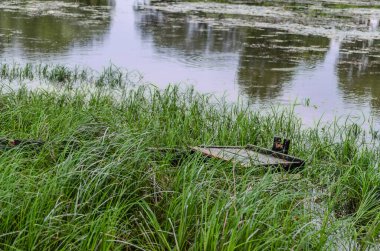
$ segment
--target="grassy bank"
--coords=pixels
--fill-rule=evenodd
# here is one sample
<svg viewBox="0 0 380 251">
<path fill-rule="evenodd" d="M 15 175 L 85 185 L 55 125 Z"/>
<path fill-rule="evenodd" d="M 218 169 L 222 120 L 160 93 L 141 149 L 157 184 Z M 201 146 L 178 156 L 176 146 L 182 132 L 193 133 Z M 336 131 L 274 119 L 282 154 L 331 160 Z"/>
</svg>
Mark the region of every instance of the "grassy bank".
<svg viewBox="0 0 380 251">
<path fill-rule="evenodd" d="M 260 250 L 273 249 L 298 250 L 355 249 L 375 247 L 379 241 L 380 177 L 377 167 L 379 151 L 371 145 L 364 144 L 361 129 L 357 126 L 332 124 L 303 130 L 300 122 L 290 111 L 274 110 L 270 113 L 263 114 L 240 105 L 229 105 L 190 90 L 181 90 L 173 86 L 163 90 L 150 86 L 127 87 L 124 73 L 110 70 L 97 76 L 81 75 L 81 82 L 91 82 L 103 87 L 119 79 L 116 99 L 112 92 L 100 88 L 87 92 L 75 89 L 69 77 L 52 79 L 50 76 L 61 76 L 50 67 L 45 76 L 32 67 L 29 78 L 15 74 L 12 81 L 48 81 L 55 85 L 71 87 L 57 92 L 32 91 L 22 88 L 12 91 L 5 87 L 0 95 L 0 136 L 6 138 L 25 138 L 42 139 L 47 143 L 40 149 L 22 147 L 0 152 L 0 249 L 9 250 L 204 250 Z M 207 144 L 236 145 L 255 144 L 266 147 L 270 146 L 273 135 L 285 136 L 293 140 L 291 153 L 307 160 L 306 167 L 296 175 L 255 168 L 244 169 L 216 161 L 205 161 L 200 155 L 187 156 L 177 165 L 172 164 L 175 157 L 168 153 L 158 157 L 146 148 L 158 146 L 168 147 Z M 10 68 L 3 71 L 2 83 L 10 82 Z M 65 68 L 66 76 L 75 76 L 73 71 Z"/>
</svg>

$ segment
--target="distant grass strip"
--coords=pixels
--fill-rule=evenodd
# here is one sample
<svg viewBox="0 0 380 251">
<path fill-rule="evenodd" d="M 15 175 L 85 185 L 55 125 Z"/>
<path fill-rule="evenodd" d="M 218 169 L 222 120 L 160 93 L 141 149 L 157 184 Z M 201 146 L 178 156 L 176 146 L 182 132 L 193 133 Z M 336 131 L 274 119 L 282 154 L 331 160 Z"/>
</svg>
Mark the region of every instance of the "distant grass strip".
<svg viewBox="0 0 380 251">
<path fill-rule="evenodd" d="M 334 9 L 351 9 L 356 8 L 373 9 L 379 9 L 380 7 L 380 6 L 376 4 L 379 4 L 375 2 L 369 2 L 368 4 L 364 5 L 356 5 L 354 2 L 349 4 L 341 3 L 322 3 L 322 6 L 327 8 Z"/>
<path fill-rule="evenodd" d="M 9 250 L 280 250 L 307 250 L 364 249 L 378 247 L 380 226 L 380 175 L 378 170 L 379 150 L 363 140 L 363 132 L 358 125 L 332 123 L 314 128 L 301 129 L 301 121 L 290 111 L 275 109 L 266 115 L 240 104 L 228 105 L 222 101 L 217 102 L 212 97 L 199 94 L 191 89 L 181 90 L 173 85 L 162 91 L 150 85 L 117 87 L 117 98 L 103 82 L 102 88 L 94 88 L 87 92 L 73 88 L 62 91 L 32 91 L 22 88 L 12 91 L 7 88 L 0 94 L 0 136 L 5 138 L 38 139 L 46 141 L 41 149 L 17 148 L 0 152 L 0 249 Z M 292 139 L 291 153 L 308 161 L 306 167 L 297 175 L 258 168 L 241 168 L 214 160 L 206 161 L 199 155 L 185 155 L 179 163 L 173 154 L 169 153 L 158 156 L 147 147 L 180 147 L 203 144 L 226 145 L 244 145 L 248 143 L 266 147 L 270 145 L 274 134 Z M 77 76 L 72 70 L 50 67 L 46 75 L 36 75 L 35 67 L 31 72 L 35 80 L 44 81 L 51 76 Z M 98 74 L 112 80 L 125 78 L 110 72 Z M 52 82 L 70 83 L 69 77 L 52 77 Z M 88 74 L 81 82 L 93 80 L 95 84 L 99 78 Z M 10 70 L 5 69 L 2 81 L 8 83 Z M 21 74 L 25 68 L 12 76 L 25 82 Z"/>
</svg>

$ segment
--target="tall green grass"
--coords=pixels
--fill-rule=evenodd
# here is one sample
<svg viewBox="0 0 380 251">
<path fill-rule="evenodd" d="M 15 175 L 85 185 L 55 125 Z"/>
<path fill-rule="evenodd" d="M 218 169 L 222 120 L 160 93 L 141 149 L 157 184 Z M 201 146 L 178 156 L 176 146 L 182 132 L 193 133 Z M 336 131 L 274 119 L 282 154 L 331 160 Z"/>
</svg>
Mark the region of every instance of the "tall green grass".
<svg viewBox="0 0 380 251">
<path fill-rule="evenodd" d="M 190 89 L 182 90 L 174 85 L 163 90 L 147 85 L 129 87 L 125 75 L 108 70 L 93 77 L 88 72 L 79 75 L 75 70 L 58 67 L 48 67 L 44 76 L 36 66 L 20 67 L 18 73 L 10 67 L 3 66 L 2 82 L 34 80 L 62 84 L 70 87 L 62 91 L 32 91 L 22 87 L 12 91 L 5 87 L 0 94 L 0 136 L 6 138 L 40 139 L 46 142 L 42 148 L 18 147 L 0 153 L 0 249 L 9 250 L 289 250 L 306 250 L 377 249 L 379 241 L 380 177 L 378 170 L 379 153 L 377 148 L 365 141 L 360 126 L 335 122 L 306 129 L 291 110 L 275 109 L 267 113 L 261 113 L 242 104 L 228 104 Z M 184 155 L 179 162 L 177 156 L 169 152 L 158 156 L 148 147 L 183 147 L 202 144 L 243 145 L 248 143 L 269 147 L 274 135 L 282 135 L 292 140 L 291 153 L 308 161 L 305 167 L 298 175 L 259 168 L 243 168 L 214 160 L 205 161 L 201 155 Z M 74 78 L 81 83 L 96 84 L 90 91 L 72 88 Z"/>
</svg>

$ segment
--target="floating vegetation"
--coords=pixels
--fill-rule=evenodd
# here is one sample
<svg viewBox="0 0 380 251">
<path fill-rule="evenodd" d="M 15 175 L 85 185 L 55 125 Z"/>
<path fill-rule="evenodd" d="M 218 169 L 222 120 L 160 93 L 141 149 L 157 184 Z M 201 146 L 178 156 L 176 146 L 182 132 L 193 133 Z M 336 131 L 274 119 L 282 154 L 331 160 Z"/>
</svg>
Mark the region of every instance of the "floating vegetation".
<svg viewBox="0 0 380 251">
<path fill-rule="evenodd" d="M 284 30 L 294 34 L 309 35 L 318 35 L 326 37 L 339 37 L 353 39 L 380 39 L 380 33 L 376 31 L 379 25 L 380 13 L 380 6 L 374 5 L 374 8 L 367 4 L 360 8 L 332 8 L 322 5 L 317 2 L 311 3 L 301 2 L 296 4 L 303 5 L 307 5 L 307 8 L 294 8 L 294 4 L 289 6 L 287 2 L 278 2 L 269 6 L 265 4 L 263 5 L 258 4 L 254 5 L 217 3 L 207 2 L 185 2 L 167 3 L 157 2 L 152 5 L 148 5 L 143 7 L 150 9 L 168 12 L 179 13 L 186 13 L 199 22 L 222 24 L 226 26 L 244 26 Z"/>
<path fill-rule="evenodd" d="M 108 11 L 111 8 L 103 6 L 102 7 L 82 5 L 76 1 L 69 2 L 61 1 L 27 1 L 16 0 L 12 1 L 2 1 L 0 4 L 0 11 L 5 12 L 15 12 L 19 14 L 27 15 L 32 17 L 35 16 L 51 16 L 69 18 L 75 18 L 77 19 L 84 18 L 96 20 L 103 19 L 107 19 L 111 16 Z"/>
</svg>

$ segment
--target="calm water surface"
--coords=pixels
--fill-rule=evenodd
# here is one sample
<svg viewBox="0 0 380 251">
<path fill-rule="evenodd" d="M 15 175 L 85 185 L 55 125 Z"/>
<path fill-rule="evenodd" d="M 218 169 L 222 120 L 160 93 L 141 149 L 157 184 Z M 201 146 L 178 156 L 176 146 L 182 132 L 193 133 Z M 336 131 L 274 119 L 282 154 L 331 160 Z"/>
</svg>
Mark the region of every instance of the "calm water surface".
<svg viewBox="0 0 380 251">
<path fill-rule="evenodd" d="M 132 70 L 140 71 L 146 80 L 162 87 L 170 83 L 179 83 L 185 85 L 194 85 L 198 91 L 224 96 L 232 102 L 240 98 L 248 100 L 255 108 L 261 109 L 277 103 L 287 105 L 297 102 L 296 110 L 307 125 L 322 117 L 328 121 L 337 116 L 371 116 L 376 122 L 380 120 L 380 41 L 376 36 L 380 31 L 377 13 L 371 14 L 371 18 L 354 20 L 366 35 L 348 39 L 344 37 L 310 32 L 306 34 L 281 28 L 265 27 L 254 27 L 231 22 L 231 17 L 216 14 L 210 16 L 202 12 L 189 14 L 170 12 L 149 8 L 149 3 L 137 3 L 133 0 L 122 0 L 32 1 L 13 1 L 3 0 L 0 4 L 0 52 L 1 62 L 36 63 L 56 63 L 70 65 L 82 65 L 100 70 L 111 63 Z M 265 16 L 265 20 L 276 18 Z M 229 21 L 230 25 L 225 25 L 225 20 Z"/>
</svg>

